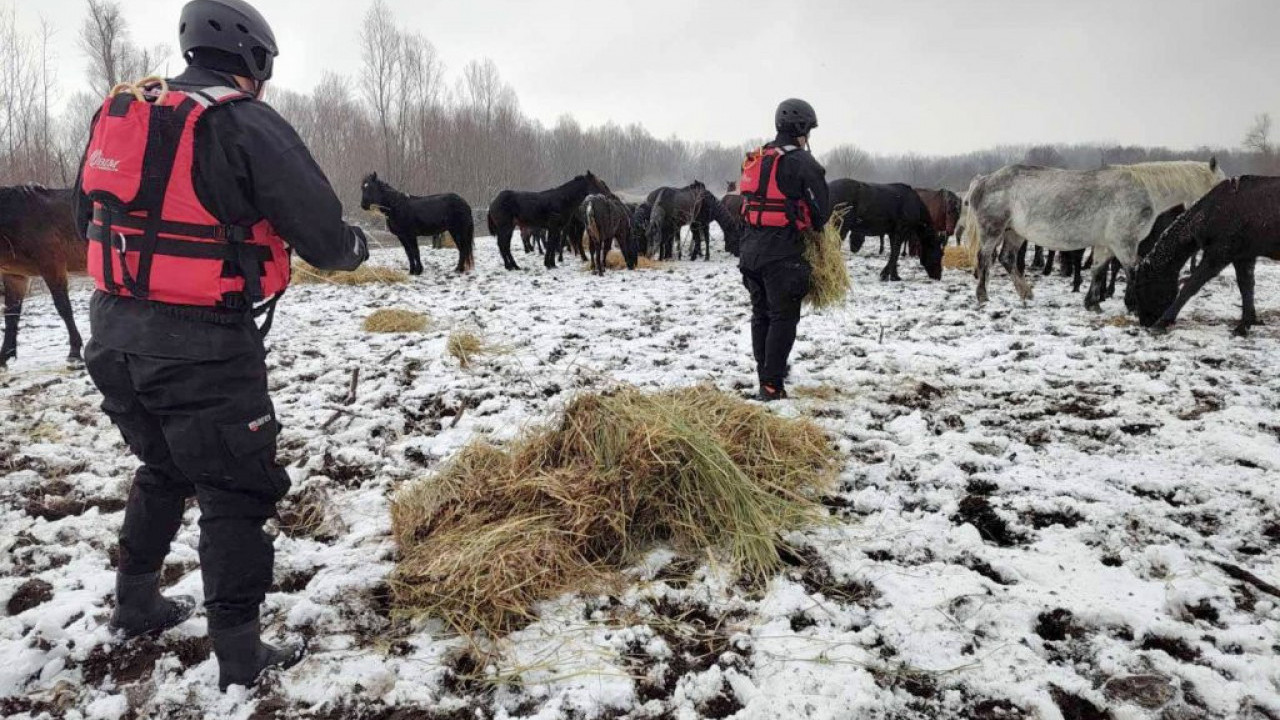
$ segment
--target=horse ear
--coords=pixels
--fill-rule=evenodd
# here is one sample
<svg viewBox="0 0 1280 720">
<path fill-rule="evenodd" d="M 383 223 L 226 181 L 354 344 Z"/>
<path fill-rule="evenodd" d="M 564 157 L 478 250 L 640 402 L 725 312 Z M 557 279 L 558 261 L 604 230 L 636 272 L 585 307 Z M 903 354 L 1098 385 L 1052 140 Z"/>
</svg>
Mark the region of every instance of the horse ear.
<svg viewBox="0 0 1280 720">
<path fill-rule="evenodd" d="M 1216 156 L 1212 156 L 1209 164 L 1211 172 L 1216 172 L 1218 168 L 1218 161 Z"/>
</svg>

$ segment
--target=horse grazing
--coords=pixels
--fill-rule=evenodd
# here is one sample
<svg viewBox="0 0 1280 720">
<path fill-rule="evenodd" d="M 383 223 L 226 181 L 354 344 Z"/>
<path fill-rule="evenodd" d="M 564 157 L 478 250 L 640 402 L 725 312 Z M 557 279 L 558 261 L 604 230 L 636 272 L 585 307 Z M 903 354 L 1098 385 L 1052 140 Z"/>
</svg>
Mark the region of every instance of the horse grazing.
<svg viewBox="0 0 1280 720">
<path fill-rule="evenodd" d="M 890 239 L 890 260 L 881 274 L 881 281 L 899 281 L 898 264 L 904 243 L 918 242 L 920 246 L 920 262 L 932 280 L 942 279 L 943 242 L 934 228 L 927 207 L 913 188 L 904 184 L 879 185 L 844 179 L 829 183 L 831 201 L 836 216 L 841 218 L 841 234 L 861 238 L 887 235 Z"/>
<path fill-rule="evenodd" d="M 632 218 L 625 205 L 616 197 L 601 195 L 591 195 L 584 202 L 585 226 L 593 272 L 602 276 L 607 268 L 606 259 L 616 238 L 629 270 L 635 270 L 637 263 L 637 256 L 631 234 Z"/>
<path fill-rule="evenodd" d="M 706 200 L 712 198 L 701 181 L 696 181 L 683 188 L 661 187 L 651 192 L 645 201 L 652 208 L 646 238 L 650 253 L 657 250 L 660 260 L 669 260 L 673 256 L 683 260 L 683 249 L 679 240 L 679 233 L 684 226 L 693 224 L 697 219 Z"/>
<path fill-rule="evenodd" d="M 461 274 L 474 268 L 474 226 L 472 209 L 464 199 L 455 194 L 444 194 L 421 197 L 402 193 L 380 179 L 375 171 L 363 179 L 361 207 L 365 210 L 376 209 L 385 217 L 388 230 L 400 241 L 406 253 L 412 275 L 421 275 L 423 271 L 419 243 L 419 237 L 441 235 L 448 231 L 458 249 L 460 256 L 455 270 Z"/>
<path fill-rule="evenodd" d="M 997 253 L 1024 302 L 1033 296 L 1032 289 L 1018 267 L 1017 258 L 1028 241 L 1052 251 L 1076 251 L 1096 245 L 1092 284 L 1084 302 L 1087 308 L 1098 311 L 1105 294 L 1106 263 L 1115 256 L 1128 271 L 1137 265 L 1139 243 L 1149 232 L 1157 216 L 1148 189 L 1130 172 L 1121 168 L 1074 171 L 1013 164 L 985 177 L 974 178 L 967 203 L 972 220 L 966 231 L 975 233 L 980 247 L 977 270 L 979 303 L 987 302 L 987 278 Z"/>
<path fill-rule="evenodd" d="M 740 253 L 741 237 L 745 230 L 745 223 L 742 216 L 743 198 L 741 194 L 736 192 L 737 183 L 729 182 L 731 192 L 723 197 L 720 201 L 734 229 L 731 234 L 727 228 L 725 232 L 725 252 L 737 257 Z M 722 228 L 726 227 L 722 222 Z"/>
<path fill-rule="evenodd" d="M 931 221 L 935 230 L 940 236 L 945 247 L 947 240 L 955 234 L 959 223 L 962 206 L 962 202 L 956 194 L 946 189 L 938 190 L 915 189 L 928 210 Z"/>
<path fill-rule="evenodd" d="M 555 269 L 563 231 L 570 222 L 587 196 L 594 194 L 613 195 L 608 186 L 590 171 L 554 189 L 537 192 L 503 190 L 491 203 L 488 216 L 489 232 L 497 237 L 500 252 L 507 270 L 520 270 L 511 252 L 512 235 L 518 226 L 547 230 L 544 264 L 547 269 Z"/>
<path fill-rule="evenodd" d="M 693 240 L 693 247 L 690 257 L 691 261 L 702 257 L 707 260 L 711 259 L 710 223 L 714 222 L 719 225 L 724 235 L 726 252 L 734 253 L 733 248 L 739 247 L 744 224 L 740 214 L 734 214 L 718 199 L 708 192 L 704 196 L 697 215 L 691 225 Z"/>
<path fill-rule="evenodd" d="M 631 238 L 638 255 L 650 256 L 650 252 L 645 239 L 648 231 L 652 209 L 648 202 L 624 204 L 632 219 L 631 230 Z"/>
<path fill-rule="evenodd" d="M 1142 325 L 1162 331 L 1173 325 L 1185 304 L 1229 265 L 1234 265 L 1238 287 L 1242 298 L 1242 319 L 1233 331 L 1236 336 L 1246 336 L 1252 327 L 1259 324 L 1255 307 L 1254 278 L 1257 257 L 1280 260 L 1280 177 L 1247 176 L 1221 184 L 1172 223 L 1139 266 L 1126 293 L 1126 304 L 1137 314 Z M 1179 291 L 1179 277 L 1183 267 L 1197 251 L 1203 251 L 1202 260 Z"/>
<path fill-rule="evenodd" d="M 5 321 L 3 343 L 0 347 L 0 368 L 17 356 L 17 337 L 20 317 L 31 277 L 41 277 L 49 290 L 55 307 L 66 326 L 70 339 L 69 361 L 81 360 L 82 339 L 78 331 L 68 293 L 68 275 L 85 273 L 87 264 L 87 244 L 75 227 L 74 210 L 74 191 L 70 189 L 53 190 L 35 186 L 0 188 L 0 281 L 3 285 Z"/>
</svg>

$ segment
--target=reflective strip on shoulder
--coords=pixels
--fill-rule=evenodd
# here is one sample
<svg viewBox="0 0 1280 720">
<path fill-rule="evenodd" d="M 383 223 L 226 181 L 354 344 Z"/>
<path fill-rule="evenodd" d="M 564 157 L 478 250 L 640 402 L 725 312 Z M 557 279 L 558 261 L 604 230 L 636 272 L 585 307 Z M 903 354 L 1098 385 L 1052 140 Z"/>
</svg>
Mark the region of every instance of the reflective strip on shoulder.
<svg viewBox="0 0 1280 720">
<path fill-rule="evenodd" d="M 251 97 L 248 93 L 238 89 L 224 86 L 218 86 L 191 91 L 190 95 L 205 108 Z"/>
</svg>

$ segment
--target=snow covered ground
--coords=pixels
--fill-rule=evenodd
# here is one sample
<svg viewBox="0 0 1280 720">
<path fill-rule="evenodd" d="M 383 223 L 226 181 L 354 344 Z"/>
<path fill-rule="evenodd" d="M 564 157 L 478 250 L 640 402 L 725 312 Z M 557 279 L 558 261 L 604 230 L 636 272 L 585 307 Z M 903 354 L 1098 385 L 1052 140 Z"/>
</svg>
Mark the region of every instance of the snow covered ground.
<svg viewBox="0 0 1280 720">
<path fill-rule="evenodd" d="M 296 483 L 280 524 L 276 591 L 269 596 L 264 616 L 272 634 L 305 634 L 313 643 L 310 659 L 252 694 L 219 695 L 201 615 L 157 641 L 113 644 L 105 627 L 113 587 L 111 558 L 133 461 L 105 417 L 86 374 L 62 367 L 67 338 L 46 296 L 29 302 L 19 358 L 0 381 L 0 717 L 476 719 L 707 718 L 1280 718 L 1280 598 L 1227 574 L 1227 565 L 1280 585 L 1280 267 L 1265 262 L 1258 275 L 1260 306 L 1270 324 L 1243 341 L 1228 336 L 1240 302 L 1230 273 L 1210 285 L 1171 335 L 1155 338 L 1123 320 L 1118 299 L 1099 317 L 1086 312 L 1063 278 L 1037 278 L 1037 298 L 1024 308 L 1005 277 L 993 279 L 993 302 L 979 310 L 964 271 L 930 284 L 918 266 L 903 265 L 904 284 L 879 284 L 880 258 L 851 258 L 857 286 L 847 309 L 805 318 L 794 358 L 794 399 L 777 412 L 816 417 L 849 457 L 839 493 L 825 500 L 838 523 L 797 536 L 793 566 L 762 591 L 745 589 L 708 561 L 655 550 L 616 593 L 550 602 L 539 622 L 499 642 L 498 655 L 484 656 L 431 620 L 392 616 L 384 579 L 393 562 L 387 503 L 400 482 L 424 477 L 474 437 L 508 438 L 526 424 L 546 419 L 575 392 L 623 381 L 654 388 L 709 382 L 736 392 L 753 388 L 744 294 L 729 258 L 596 278 L 574 266 L 548 273 L 531 257 L 522 273 L 502 273 L 492 239 L 479 240 L 477 273 L 455 278 L 453 251 L 426 252 L 427 274 L 406 285 L 296 288 L 285 300 L 271 340 L 272 387 L 285 428 L 280 452 Z M 435 325 L 423 336 L 370 336 L 359 330 L 364 315 L 386 306 L 426 310 Z M 201 596 L 194 507 L 165 570 L 173 590 Z M 445 355 L 445 338 L 453 329 L 474 329 L 506 350 L 465 371 Z M 404 266 L 401 251 L 386 250 L 374 262 Z M 346 402 L 354 370 L 360 375 L 354 402 Z M 76 303 L 84 328 L 87 292 Z"/>
</svg>

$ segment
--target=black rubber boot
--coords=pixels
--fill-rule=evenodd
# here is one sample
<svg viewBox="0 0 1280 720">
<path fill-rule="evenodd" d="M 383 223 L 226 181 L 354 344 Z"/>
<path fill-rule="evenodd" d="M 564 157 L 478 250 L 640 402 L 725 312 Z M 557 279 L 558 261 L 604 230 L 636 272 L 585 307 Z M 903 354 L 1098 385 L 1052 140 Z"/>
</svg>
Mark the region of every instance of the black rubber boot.
<svg viewBox="0 0 1280 720">
<path fill-rule="evenodd" d="M 781 383 L 776 384 L 766 384 L 761 385 L 760 389 L 759 400 L 766 403 L 770 403 L 787 399 L 788 395 L 784 387 Z"/>
<path fill-rule="evenodd" d="M 163 597 L 159 590 L 161 572 L 131 576 L 116 573 L 116 598 L 117 606 L 110 621 L 110 628 L 127 639 L 150 634 L 159 634 L 186 621 L 193 613 L 196 603 L 192 597 L 187 596 Z"/>
<path fill-rule="evenodd" d="M 233 684 L 252 688 L 263 671 L 270 668 L 288 669 L 300 662 L 306 652 L 305 644 L 293 643 L 278 647 L 261 642 L 259 620 L 255 620 L 234 628 L 219 630 L 210 627 L 209 633 L 219 665 L 219 689 L 224 692 Z"/>
</svg>

